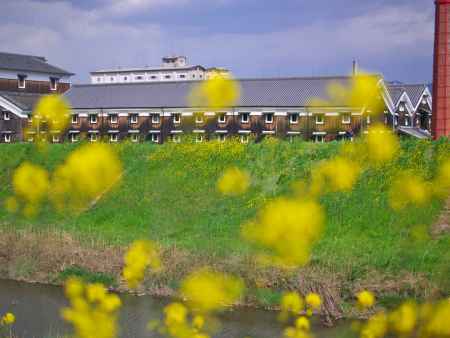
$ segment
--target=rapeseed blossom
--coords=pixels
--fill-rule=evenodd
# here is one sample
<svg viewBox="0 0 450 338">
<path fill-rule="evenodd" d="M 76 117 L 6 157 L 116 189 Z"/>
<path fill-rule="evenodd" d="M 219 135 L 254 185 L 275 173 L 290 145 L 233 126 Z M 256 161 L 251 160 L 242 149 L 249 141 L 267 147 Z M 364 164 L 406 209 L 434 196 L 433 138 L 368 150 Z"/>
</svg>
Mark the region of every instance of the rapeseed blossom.
<svg viewBox="0 0 450 338">
<path fill-rule="evenodd" d="M 431 193 L 431 189 L 430 185 L 412 171 L 404 171 L 393 182 L 389 192 L 389 205 L 395 210 L 400 210 L 412 205 L 420 206 L 425 204 L 429 201 Z"/>
<path fill-rule="evenodd" d="M 292 316 L 298 316 L 304 309 L 305 303 L 302 297 L 296 292 L 290 292 L 283 294 L 280 303 L 280 309 L 281 311 L 278 318 L 282 321 L 286 321 Z"/>
<path fill-rule="evenodd" d="M 109 294 L 102 284 L 86 284 L 78 278 L 70 278 L 66 281 L 65 288 L 65 292 L 70 302 L 70 307 L 63 309 L 61 313 L 63 319 L 72 324 L 77 338 L 113 338 L 117 336 L 117 312 L 121 305 L 120 298 L 115 294 Z"/>
<path fill-rule="evenodd" d="M 50 184 L 48 172 L 43 168 L 37 165 L 32 164 L 28 162 L 24 162 L 16 169 L 13 175 L 12 181 L 15 197 L 11 198 L 6 201 L 8 210 L 13 211 L 18 209 L 18 201 L 22 202 L 24 205 L 23 213 L 27 216 L 32 216 L 36 214 L 40 205 L 47 196 Z"/>
<path fill-rule="evenodd" d="M 228 168 L 224 173 L 218 181 L 217 186 L 218 189 L 222 194 L 232 196 L 239 195 L 245 193 L 248 189 L 250 185 L 250 176 L 246 172 L 241 170 L 238 168 Z"/>
<path fill-rule="evenodd" d="M 285 268 L 292 268 L 305 265 L 309 262 L 311 250 L 314 245 L 320 237 L 323 229 L 324 221 L 324 212 L 321 206 L 317 202 L 310 200 L 293 200 L 285 198 L 277 198 L 266 205 L 260 212 L 257 219 L 255 221 L 244 226 L 242 232 L 244 238 L 260 246 L 272 250 L 268 253 L 260 254 L 261 262 L 265 264 L 279 266 Z"/>
<path fill-rule="evenodd" d="M 207 80 L 199 82 L 190 93 L 188 97 L 189 104 L 193 107 L 204 107 L 214 109 L 220 109 L 235 106 L 240 96 L 240 87 L 237 81 L 220 76 L 215 76 Z"/>
<path fill-rule="evenodd" d="M 146 240 L 140 240 L 133 243 L 126 253 L 124 258 L 125 262 L 125 265 L 123 269 L 123 276 L 127 283 L 129 288 L 133 289 L 138 287 L 138 286 L 144 279 L 146 269 L 150 267 L 154 269 L 159 269 L 161 264 L 158 251 L 155 244 L 153 242 Z"/>
<path fill-rule="evenodd" d="M 357 163 L 343 157 L 336 157 L 336 158 L 325 161 L 319 164 L 312 172 L 310 192 L 313 196 L 316 196 L 327 191 L 336 192 L 348 192 L 352 189 L 358 178 L 361 170 Z"/>
<path fill-rule="evenodd" d="M 310 293 L 306 295 L 305 299 L 308 309 L 311 313 L 316 310 L 319 310 L 321 306 L 322 302 L 320 295 L 319 295 L 316 293 Z"/>
<path fill-rule="evenodd" d="M 364 139 L 364 143 L 366 147 L 366 151 L 367 157 L 370 162 L 375 165 L 380 165 L 390 161 L 395 157 L 398 152 L 400 147 L 399 142 L 397 136 L 384 126 L 380 124 L 375 124 L 369 129 L 367 134 Z"/>
<path fill-rule="evenodd" d="M 240 298 L 244 289 L 244 283 L 238 278 L 225 274 L 211 271 L 207 269 L 203 269 L 192 273 L 185 278 L 181 285 L 181 295 L 188 300 L 187 301 L 191 308 L 202 313 L 206 313 L 223 309 L 224 307 L 232 305 L 235 302 Z"/>
<path fill-rule="evenodd" d="M 387 316 L 384 312 L 380 312 L 370 317 L 368 321 L 363 325 L 360 331 L 360 338 L 381 338 L 385 336 L 388 331 L 388 320 Z"/>
<path fill-rule="evenodd" d="M 357 305 L 362 309 L 364 309 L 372 307 L 375 303 L 375 297 L 373 293 L 369 291 L 361 291 L 356 295 L 357 301 Z"/>
<path fill-rule="evenodd" d="M 417 322 L 417 305 L 412 302 L 407 302 L 402 304 L 398 309 L 389 314 L 388 318 L 393 331 L 400 336 L 408 335 L 413 332 L 416 326 Z"/>
<path fill-rule="evenodd" d="M 16 319 L 14 314 L 10 312 L 8 312 L 1 317 L 0 321 L 0 325 L 3 326 L 8 326 L 12 325 L 15 321 Z"/>
<path fill-rule="evenodd" d="M 96 143 L 81 146 L 70 154 L 65 163 L 56 168 L 51 181 L 51 192 L 50 196 L 57 209 L 64 210 L 78 211 L 86 208 L 115 184 L 118 182 L 122 174 L 122 166 L 118 157 L 111 147 L 107 144 Z"/>
</svg>

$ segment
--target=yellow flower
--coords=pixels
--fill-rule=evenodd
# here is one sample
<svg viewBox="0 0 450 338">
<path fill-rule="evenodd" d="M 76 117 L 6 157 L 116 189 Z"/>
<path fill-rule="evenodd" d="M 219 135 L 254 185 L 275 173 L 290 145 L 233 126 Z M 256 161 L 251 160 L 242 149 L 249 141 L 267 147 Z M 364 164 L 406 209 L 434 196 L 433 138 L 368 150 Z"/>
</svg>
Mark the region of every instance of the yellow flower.
<svg viewBox="0 0 450 338">
<path fill-rule="evenodd" d="M 15 213 L 17 212 L 19 208 L 19 204 L 18 203 L 17 198 L 13 197 L 8 197 L 5 201 L 4 203 L 5 207 L 6 210 L 11 213 Z"/>
<path fill-rule="evenodd" d="M 124 257 L 125 265 L 123 271 L 123 276 L 127 283 L 129 288 L 136 288 L 141 283 L 144 278 L 146 269 L 150 267 L 157 270 L 160 266 L 160 262 L 159 253 L 154 243 L 147 240 L 140 240 L 134 242 L 130 247 Z"/>
<path fill-rule="evenodd" d="M 305 299 L 307 304 L 311 309 L 316 310 L 320 308 L 322 301 L 321 302 L 321 297 L 316 293 L 310 293 L 306 295 Z"/>
<path fill-rule="evenodd" d="M 240 88 L 237 81 L 219 76 L 217 76 L 210 79 L 203 81 L 196 85 L 189 95 L 188 100 L 191 106 L 196 107 L 202 107 L 216 109 L 220 109 L 235 106 L 240 96 Z"/>
<path fill-rule="evenodd" d="M 188 312 L 187 308 L 182 304 L 180 303 L 172 303 L 170 304 L 164 308 L 165 318 L 165 322 L 167 326 L 177 325 L 185 323 L 187 318 Z"/>
<path fill-rule="evenodd" d="M 366 324 L 363 325 L 360 332 L 360 338 L 383 338 L 386 334 L 388 330 L 388 320 L 386 315 L 383 311 L 370 317 Z"/>
<path fill-rule="evenodd" d="M 220 192 L 225 195 L 239 195 L 245 193 L 248 189 L 250 185 L 250 176 L 245 172 L 237 168 L 231 168 L 226 170 L 222 176 L 218 181 L 217 187 Z"/>
<path fill-rule="evenodd" d="M 87 298 L 89 302 L 102 302 L 106 295 L 106 290 L 104 286 L 103 285 L 99 283 L 94 283 L 96 284 L 88 284 L 86 288 L 86 292 Z"/>
<path fill-rule="evenodd" d="M 415 303 L 411 302 L 408 302 L 403 304 L 396 310 L 389 315 L 389 320 L 395 332 L 396 332 L 400 335 L 409 334 L 415 329 L 417 321 L 417 307 Z"/>
<path fill-rule="evenodd" d="M 101 303 L 101 309 L 107 312 L 113 312 L 119 309 L 122 303 L 121 302 L 120 298 L 115 294 L 107 294 L 102 298 Z"/>
<path fill-rule="evenodd" d="M 9 312 L 2 317 L 0 323 L 1 325 L 5 325 L 7 326 L 12 325 L 15 321 L 16 320 L 15 315 Z"/>
<path fill-rule="evenodd" d="M 310 322 L 308 318 L 304 316 L 300 316 L 296 321 L 295 324 L 297 328 L 302 330 L 309 331 L 310 329 Z"/>
<path fill-rule="evenodd" d="M 202 329 L 204 325 L 205 321 L 204 317 L 199 315 L 196 315 L 193 319 L 192 323 L 194 328 L 198 329 Z"/>
<path fill-rule="evenodd" d="M 373 164 L 377 165 L 382 164 L 389 161 L 393 159 L 398 152 L 399 148 L 399 142 L 397 136 L 384 126 L 380 124 L 375 124 L 370 128 L 368 133 L 365 138 L 365 142 L 367 149 L 367 154 L 368 158 Z"/>
<path fill-rule="evenodd" d="M 27 162 L 25 162 L 18 167 L 14 173 L 12 181 L 14 191 L 17 197 L 24 202 L 26 206 L 24 212 L 28 213 L 31 217 L 37 210 L 37 208 L 47 195 L 49 188 L 49 176 L 47 171 L 41 167 Z"/>
<path fill-rule="evenodd" d="M 358 164 L 342 157 L 338 157 L 327 161 L 320 164 L 312 173 L 311 188 L 310 188 L 312 196 L 316 196 L 328 190 L 333 192 L 344 191 L 349 191 L 352 189 L 358 178 L 360 173 L 360 168 Z"/>
<path fill-rule="evenodd" d="M 400 174 L 394 181 L 389 191 L 389 202 L 391 207 L 395 210 L 400 210 L 410 205 L 415 205 L 420 206 L 426 204 L 429 200 L 431 196 L 430 195 L 431 190 L 428 184 L 421 178 L 411 171 L 407 171 Z"/>
<path fill-rule="evenodd" d="M 56 168 L 52 178 L 51 187 L 51 197 L 54 204 L 59 210 L 79 211 L 87 207 L 111 188 L 120 180 L 122 173 L 122 166 L 120 161 L 111 146 L 105 144 L 97 143 L 84 145 L 78 148 L 70 154 L 65 163 Z"/>
<path fill-rule="evenodd" d="M 64 131 L 69 123 L 70 107 L 66 100 L 60 95 L 46 95 L 41 98 L 38 102 L 33 113 L 32 120 L 32 127 L 37 128 L 39 123 L 45 122 L 48 127 L 48 131 Z"/>
<path fill-rule="evenodd" d="M 317 202 L 311 201 L 292 200 L 284 198 L 279 198 L 267 204 L 259 214 L 257 220 L 244 226 L 242 232 L 244 238 L 259 245 L 271 250 L 270 252 L 265 251 L 264 255 L 262 255 L 262 262 L 266 264 L 279 266 L 285 268 L 291 268 L 305 265 L 309 260 L 311 251 L 313 246 L 321 236 L 324 220 L 324 213 L 322 208 Z"/>
<path fill-rule="evenodd" d="M 80 279 L 74 277 L 70 277 L 65 283 L 65 290 L 66 296 L 70 299 L 81 297 L 84 291 L 84 285 Z"/>
<path fill-rule="evenodd" d="M 181 287 L 181 293 L 183 297 L 185 297 L 193 309 L 203 312 L 217 311 L 227 306 L 231 305 L 239 299 L 243 291 L 244 287 L 243 283 L 240 279 L 224 274 L 211 271 L 207 269 L 202 269 L 187 276 L 183 281 Z"/>
<path fill-rule="evenodd" d="M 279 319 L 282 321 L 287 321 L 291 315 L 298 315 L 304 308 L 304 302 L 301 296 L 296 292 L 288 292 L 290 293 L 285 293 L 282 297 L 280 304 L 281 314 L 280 312 Z"/>
<path fill-rule="evenodd" d="M 373 306 L 375 302 L 375 298 L 374 294 L 369 291 L 362 291 L 358 293 L 356 297 L 357 297 L 358 306 L 364 309 L 367 308 L 369 308 Z"/>
</svg>

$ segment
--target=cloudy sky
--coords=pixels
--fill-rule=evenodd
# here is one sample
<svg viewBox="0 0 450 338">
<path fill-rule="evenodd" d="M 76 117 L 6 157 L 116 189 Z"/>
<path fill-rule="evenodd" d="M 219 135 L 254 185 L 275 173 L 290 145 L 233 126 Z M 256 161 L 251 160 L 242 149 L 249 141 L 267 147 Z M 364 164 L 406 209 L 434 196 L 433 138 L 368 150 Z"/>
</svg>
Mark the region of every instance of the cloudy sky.
<svg viewBox="0 0 450 338">
<path fill-rule="evenodd" d="M 420 83 L 431 82 L 433 45 L 434 5 L 433 0 L 197 0 L 1 0 L 0 25 L 0 50 L 46 56 L 53 63 L 76 73 L 75 82 L 87 82 L 89 71 L 104 68 L 134 66 L 159 65 L 161 56 L 168 54 L 187 55 L 191 64 L 228 67 L 238 77 L 306 76 L 347 74 L 351 69 L 352 58 L 357 58 L 362 69 L 382 73 L 389 80 Z"/>
</svg>

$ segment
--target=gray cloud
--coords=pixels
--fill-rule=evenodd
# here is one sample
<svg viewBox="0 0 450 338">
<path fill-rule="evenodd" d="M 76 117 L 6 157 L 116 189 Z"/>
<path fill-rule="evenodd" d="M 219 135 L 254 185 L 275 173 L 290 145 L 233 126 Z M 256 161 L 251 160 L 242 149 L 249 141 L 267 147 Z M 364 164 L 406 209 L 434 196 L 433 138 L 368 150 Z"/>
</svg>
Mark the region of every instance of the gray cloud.
<svg viewBox="0 0 450 338">
<path fill-rule="evenodd" d="M 7 15 L 0 23 L 0 44 L 3 50 L 43 55 L 53 62 L 77 73 L 77 80 L 87 81 L 88 72 L 94 69 L 117 66 L 139 66 L 158 63 L 162 55 L 171 52 L 187 53 L 193 63 L 203 63 L 207 65 L 227 66 L 239 76 L 303 75 L 346 72 L 350 67 L 351 59 L 356 56 L 365 68 L 386 73 L 387 77 L 410 81 L 426 81 L 432 76 L 430 67 L 433 37 L 433 7 L 424 10 L 404 5 L 382 7 L 373 12 L 339 20 L 315 21 L 309 24 L 274 30 L 270 32 L 249 34 L 244 31 L 232 34 L 204 32 L 193 35 L 194 27 L 185 27 L 186 34 L 169 32 L 163 25 L 157 23 L 118 19 L 117 16 L 129 16 L 132 12 L 147 9 L 181 5 L 191 0 L 127 0 L 101 0 L 101 7 L 90 10 L 76 7 L 69 2 L 39 2 L 35 0 L 6 1 L 2 8 Z M 416 60 L 423 66 L 418 70 L 402 69 L 402 58 L 408 61 L 403 64 L 410 66 Z M 120 10 L 123 2 L 127 3 L 127 9 Z"/>
</svg>

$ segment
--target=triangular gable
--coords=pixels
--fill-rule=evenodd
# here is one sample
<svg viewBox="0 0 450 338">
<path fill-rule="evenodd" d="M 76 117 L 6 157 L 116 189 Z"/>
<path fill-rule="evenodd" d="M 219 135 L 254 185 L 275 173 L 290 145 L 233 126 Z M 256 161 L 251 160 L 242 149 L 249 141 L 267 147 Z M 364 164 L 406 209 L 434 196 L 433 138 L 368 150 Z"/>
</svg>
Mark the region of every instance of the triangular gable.
<svg viewBox="0 0 450 338">
<path fill-rule="evenodd" d="M 4 108 L 4 109 L 21 118 L 26 118 L 28 117 L 27 112 L 23 110 L 15 104 L 6 98 L 4 96 L 0 95 L 0 106 Z"/>
</svg>

